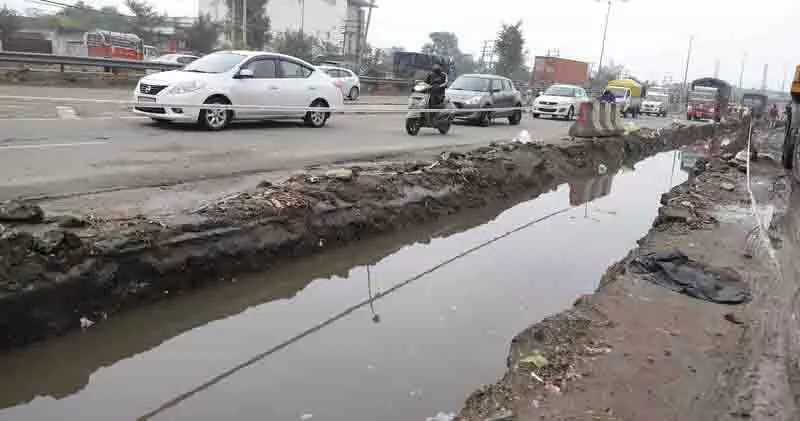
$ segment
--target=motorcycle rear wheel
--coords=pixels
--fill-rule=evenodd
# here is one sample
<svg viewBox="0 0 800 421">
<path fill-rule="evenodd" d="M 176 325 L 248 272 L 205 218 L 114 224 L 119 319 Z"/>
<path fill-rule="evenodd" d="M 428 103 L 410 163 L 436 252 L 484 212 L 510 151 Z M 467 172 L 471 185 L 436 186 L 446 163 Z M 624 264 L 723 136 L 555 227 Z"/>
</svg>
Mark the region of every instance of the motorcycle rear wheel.
<svg viewBox="0 0 800 421">
<path fill-rule="evenodd" d="M 452 122 L 448 121 L 446 122 L 440 123 L 437 128 L 440 134 L 444 135 L 448 133 L 451 127 L 451 123 Z"/>
</svg>

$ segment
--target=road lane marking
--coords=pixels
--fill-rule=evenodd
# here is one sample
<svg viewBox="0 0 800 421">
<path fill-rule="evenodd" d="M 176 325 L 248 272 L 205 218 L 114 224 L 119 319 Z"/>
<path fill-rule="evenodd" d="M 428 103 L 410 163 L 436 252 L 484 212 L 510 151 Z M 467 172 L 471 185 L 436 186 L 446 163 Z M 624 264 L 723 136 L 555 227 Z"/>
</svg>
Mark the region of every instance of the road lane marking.
<svg viewBox="0 0 800 421">
<path fill-rule="evenodd" d="M 69 120 L 75 120 L 79 119 L 78 115 L 73 107 L 65 106 L 56 106 L 56 110 L 57 114 L 60 119 Z"/>
<path fill-rule="evenodd" d="M 73 120 L 82 122 L 87 121 L 102 121 L 118 119 L 123 120 L 144 120 L 148 117 L 136 116 L 97 116 L 99 117 L 78 118 Z M 58 117 L 18 117 L 20 118 L 12 117 L 0 117 L 0 122 L 8 122 L 15 121 L 13 122 L 26 121 L 58 121 L 65 122 L 65 119 Z"/>
<path fill-rule="evenodd" d="M 10 145 L 0 146 L 0 150 L 5 149 L 11 150 L 12 149 L 43 149 L 65 147 L 72 147 L 83 146 L 98 145 L 107 144 L 110 142 L 99 141 L 94 142 L 84 142 L 62 143 L 35 144 L 23 145 Z"/>
</svg>

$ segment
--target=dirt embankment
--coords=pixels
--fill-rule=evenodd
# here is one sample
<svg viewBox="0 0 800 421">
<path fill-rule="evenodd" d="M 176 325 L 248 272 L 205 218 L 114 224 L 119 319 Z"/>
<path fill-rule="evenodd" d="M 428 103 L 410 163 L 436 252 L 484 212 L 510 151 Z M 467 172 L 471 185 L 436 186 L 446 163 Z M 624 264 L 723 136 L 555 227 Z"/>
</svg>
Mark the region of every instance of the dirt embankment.
<svg viewBox="0 0 800 421">
<path fill-rule="evenodd" d="M 512 341 L 507 359 L 508 370 L 501 380 L 472 394 L 458 417 L 460 421 L 509 420 L 628 420 L 633 421 L 747 419 L 798 420 L 797 356 L 796 283 L 797 229 L 799 217 L 770 218 L 785 205 L 790 188 L 780 164 L 764 156 L 751 163 L 751 183 L 756 211 L 765 230 L 758 229 L 746 180 L 745 165 L 730 154 L 698 163 L 698 175 L 662 196 L 662 206 L 651 230 L 628 256 L 607 270 L 596 293 L 580 298 L 571 309 L 542 321 L 517 335 Z M 636 263 L 655 252 L 681 252 L 710 272 L 727 273 L 744 281 L 753 300 L 743 304 L 720 304 L 691 297 L 656 284 L 654 274 L 642 272 Z M 784 230 L 792 241 L 779 241 L 781 224 L 796 228 Z M 780 136 L 773 136 L 763 141 L 777 143 Z M 800 194 L 792 192 L 793 201 L 800 203 Z M 775 260 L 781 261 L 781 271 L 776 270 Z M 776 145 L 765 145 L 767 149 L 774 153 Z"/>
<path fill-rule="evenodd" d="M 319 174 L 311 172 L 278 185 L 264 184 L 255 190 L 229 197 L 180 217 L 180 222 L 167 225 L 142 218 L 110 221 L 75 218 L 49 218 L 30 208 L 6 209 L 0 235 L 0 349 L 10 348 L 102 320 L 126 307 L 149 301 L 248 271 L 264 269 L 283 259 L 294 258 L 376 234 L 420 223 L 464 209 L 480 207 L 499 199 L 534 196 L 569 178 L 595 175 L 601 163 L 611 172 L 627 161 L 635 161 L 653 154 L 709 138 L 726 139 L 741 144 L 747 132 L 740 122 L 722 125 L 679 126 L 629 137 L 581 141 L 562 146 L 508 143 L 494 144 L 465 153 L 446 152 L 427 160 L 346 167 Z"/>
</svg>

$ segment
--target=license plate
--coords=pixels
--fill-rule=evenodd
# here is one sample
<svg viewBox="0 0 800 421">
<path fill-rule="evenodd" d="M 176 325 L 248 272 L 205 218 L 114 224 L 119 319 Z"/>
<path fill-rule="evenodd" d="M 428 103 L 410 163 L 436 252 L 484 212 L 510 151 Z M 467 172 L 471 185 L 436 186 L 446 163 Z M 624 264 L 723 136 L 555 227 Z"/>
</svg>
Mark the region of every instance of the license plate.
<svg viewBox="0 0 800 421">
<path fill-rule="evenodd" d="M 154 103 L 156 102 L 156 98 L 152 97 L 147 97 L 139 96 L 138 98 L 138 102 L 143 103 Z"/>
</svg>

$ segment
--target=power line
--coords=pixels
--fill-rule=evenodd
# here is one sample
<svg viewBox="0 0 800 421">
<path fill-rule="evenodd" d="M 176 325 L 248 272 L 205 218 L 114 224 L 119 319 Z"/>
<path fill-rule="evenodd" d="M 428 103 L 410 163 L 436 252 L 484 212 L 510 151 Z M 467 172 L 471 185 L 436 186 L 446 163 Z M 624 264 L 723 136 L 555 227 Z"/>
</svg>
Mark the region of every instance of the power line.
<svg viewBox="0 0 800 421">
<path fill-rule="evenodd" d="M 246 368 L 320 330 L 364 307 L 395 292 L 419 279 L 496 242 L 548 219 L 567 212 L 574 208 L 568 207 L 530 221 L 451 257 L 424 271 L 393 286 L 387 290 L 379 293 L 348 308 L 339 313 L 279 344 L 255 356 L 216 376 L 195 388 L 180 395 L 168 401 L 157 408 L 139 417 L 136 421 L 146 421 L 165 411 L 170 409 L 198 393 L 211 387 L 241 370 Z"/>
</svg>

